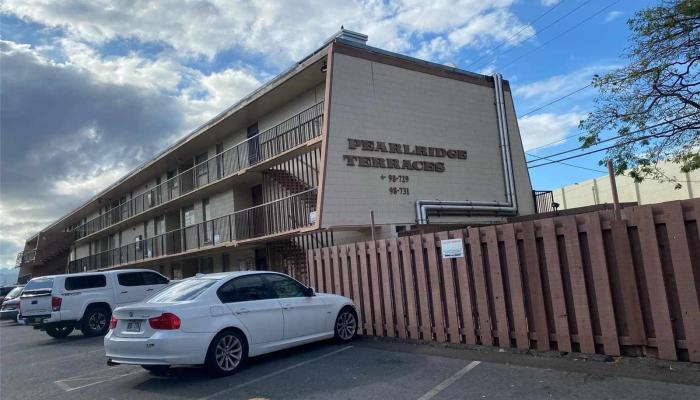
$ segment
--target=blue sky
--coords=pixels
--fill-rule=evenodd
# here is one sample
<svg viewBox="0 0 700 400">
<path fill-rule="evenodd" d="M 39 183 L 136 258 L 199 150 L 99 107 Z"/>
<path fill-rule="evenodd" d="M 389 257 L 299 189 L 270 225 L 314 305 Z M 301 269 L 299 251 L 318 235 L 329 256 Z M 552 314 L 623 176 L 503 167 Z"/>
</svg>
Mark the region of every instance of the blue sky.
<svg viewBox="0 0 700 400">
<path fill-rule="evenodd" d="M 2 201 L 0 205 L 0 267 L 12 267 L 25 238 L 92 196 L 96 192 L 307 54 L 343 26 L 369 35 L 370 45 L 482 73 L 501 72 L 511 83 L 519 116 L 588 84 L 593 75 L 621 66 L 629 32 L 625 21 L 637 10 L 655 4 L 651 1 L 565 0 L 354 1 L 249 2 L 245 1 L 160 2 L 144 5 L 132 1 L 6 0 L 0 4 L 0 50 L 2 54 L 2 158 Z M 589 89 L 518 119 L 527 153 L 544 156 L 577 146 L 577 122 L 591 110 L 596 91 Z M 558 164 L 529 170 L 534 189 L 549 189 L 598 176 L 602 173 Z M 574 164 L 599 171 L 601 153 L 570 161 Z"/>
</svg>

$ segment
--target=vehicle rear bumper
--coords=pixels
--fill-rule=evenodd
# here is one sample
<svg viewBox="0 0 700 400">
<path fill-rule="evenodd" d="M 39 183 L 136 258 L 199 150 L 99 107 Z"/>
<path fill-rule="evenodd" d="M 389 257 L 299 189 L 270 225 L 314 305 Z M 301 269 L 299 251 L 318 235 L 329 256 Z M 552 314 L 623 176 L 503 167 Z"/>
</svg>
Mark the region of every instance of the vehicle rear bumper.
<svg viewBox="0 0 700 400">
<path fill-rule="evenodd" d="M 151 365 L 195 365 L 204 363 L 210 339 L 209 335 L 205 333 L 186 333 L 178 331 L 167 331 L 157 332 L 148 338 L 132 338 L 116 337 L 111 330 L 104 338 L 104 344 L 106 355 L 113 363 L 124 364 Z"/>
<path fill-rule="evenodd" d="M 42 329 L 46 325 L 61 322 L 60 312 L 52 312 L 51 314 L 41 315 L 33 315 L 29 316 L 20 314 L 19 317 L 26 325 L 34 326 L 36 330 L 37 329 Z"/>
<path fill-rule="evenodd" d="M 16 320 L 18 315 L 18 310 L 3 310 L 1 311 L 0 312 L 0 319 L 4 320 L 5 319 L 9 319 Z"/>
</svg>

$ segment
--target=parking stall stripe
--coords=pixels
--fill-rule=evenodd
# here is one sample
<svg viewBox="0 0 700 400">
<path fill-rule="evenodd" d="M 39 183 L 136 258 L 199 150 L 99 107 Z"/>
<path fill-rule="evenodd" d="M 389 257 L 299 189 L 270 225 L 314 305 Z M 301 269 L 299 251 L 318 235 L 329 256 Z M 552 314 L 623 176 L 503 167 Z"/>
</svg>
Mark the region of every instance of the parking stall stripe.
<svg viewBox="0 0 700 400">
<path fill-rule="evenodd" d="M 354 346 L 347 346 L 342 348 L 325 354 L 290 366 L 245 382 L 239 384 L 235 386 L 227 388 L 207 396 L 199 398 L 198 400 L 208 400 L 230 391 L 242 388 L 267 379 L 305 365 L 331 356 L 347 350 Z"/>
<path fill-rule="evenodd" d="M 431 399 L 455 382 L 468 372 L 480 364 L 480 361 L 473 361 L 453 375 L 442 382 L 420 397 L 418 400 L 429 400 Z"/>
<path fill-rule="evenodd" d="M 93 377 L 87 376 L 79 376 L 58 380 L 53 382 L 67 392 L 71 392 L 80 389 L 111 381 L 135 374 L 144 372 L 140 369 L 138 369 L 118 375 L 108 376 L 97 376 Z M 86 380 L 98 379 L 97 381 L 91 382 L 74 387 L 69 384 L 71 382 L 88 381 Z"/>
</svg>

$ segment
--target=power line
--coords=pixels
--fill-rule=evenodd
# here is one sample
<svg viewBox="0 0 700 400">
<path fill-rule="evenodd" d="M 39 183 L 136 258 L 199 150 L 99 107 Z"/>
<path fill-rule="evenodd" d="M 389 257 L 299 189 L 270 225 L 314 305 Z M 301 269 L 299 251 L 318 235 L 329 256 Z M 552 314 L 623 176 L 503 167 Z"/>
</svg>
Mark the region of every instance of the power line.
<svg viewBox="0 0 700 400">
<path fill-rule="evenodd" d="M 529 22 L 524 26 L 517 32 L 498 45 L 494 47 L 491 51 L 492 52 L 498 49 L 508 43 L 513 39 L 520 35 L 525 29 L 532 25 L 558 7 L 566 0 L 562 0 L 562 1 L 551 7 L 546 11 L 542 14 L 533 20 Z M 485 54 L 471 62 L 466 66 L 467 68 L 475 64 L 489 54 Z M 531 35 L 523 40 L 527 40 L 535 35 Z M 547 28 L 542 29 L 544 30 L 539 31 L 540 33 Z M 587 4 L 590 0 L 586 2 Z M 576 8 L 580 8 L 580 6 Z M 548 27 L 552 25 L 550 24 Z"/>
<path fill-rule="evenodd" d="M 630 135 L 648 130 L 686 118 L 694 116 L 700 114 L 700 112 L 695 113 L 683 116 L 680 116 L 670 120 L 664 121 L 627 133 L 627 135 Z M 572 152 L 583 149 L 580 147 L 567 150 L 545 156 L 543 157 L 554 157 L 560 155 L 566 154 Z M 622 135 L 618 135 L 613 137 L 601 140 L 595 143 L 594 145 L 598 145 L 602 143 L 608 142 L 623 137 Z M 649 135 L 638 138 L 635 138 L 634 142 L 635 141 L 641 140 L 655 136 L 660 134 L 667 133 L 673 130 L 673 127 L 669 130 L 660 132 L 653 135 Z M 530 149 L 531 152 L 534 149 Z"/>
<path fill-rule="evenodd" d="M 546 45 L 568 33 L 582 25 L 603 12 L 614 5 L 620 2 L 620 0 L 616 0 L 614 1 L 583 20 L 550 39 L 542 44 L 537 46 L 529 51 L 516 58 L 512 60 L 508 63 L 504 65 L 500 66 L 500 71 L 511 65 L 517 61 L 530 54 L 540 49 Z"/>
<path fill-rule="evenodd" d="M 526 113 L 519 116 L 517 118 L 521 118 L 534 113 L 540 110 L 560 101 L 567 98 L 588 88 L 593 84 L 590 83 L 585 86 L 575 90 L 569 93 L 550 102 L 531 110 Z"/>
<path fill-rule="evenodd" d="M 540 33 L 540 34 L 560 21 L 564 19 L 575 12 L 583 7 L 593 0 L 587 0 L 581 4 L 562 16 L 558 18 L 537 32 L 536 32 L 523 40 L 529 39 L 533 37 L 537 34 Z M 482 64 L 475 69 L 479 69 L 489 64 L 490 62 Z M 500 55 L 502 55 L 507 53 L 512 50 L 507 50 Z M 470 67 L 473 63 L 469 65 Z"/>
<path fill-rule="evenodd" d="M 590 171 L 601 173 L 606 173 L 606 171 L 595 169 L 577 165 L 564 162 L 559 162 L 561 164 L 572 167 Z M 525 152 L 525 154 L 539 159 L 540 160 L 545 160 L 550 161 L 557 162 L 557 161 L 550 158 L 537 156 L 527 152 Z"/>
</svg>

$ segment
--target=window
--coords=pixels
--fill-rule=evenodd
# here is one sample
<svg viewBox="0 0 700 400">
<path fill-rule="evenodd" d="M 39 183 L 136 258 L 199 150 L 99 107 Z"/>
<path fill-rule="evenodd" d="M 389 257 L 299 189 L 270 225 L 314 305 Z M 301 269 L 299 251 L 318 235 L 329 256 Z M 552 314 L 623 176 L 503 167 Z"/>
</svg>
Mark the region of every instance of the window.
<svg viewBox="0 0 700 400">
<path fill-rule="evenodd" d="M 208 174 L 208 170 L 207 153 L 203 153 L 195 157 L 195 163 L 197 171 L 197 176 L 201 176 L 206 175 Z"/>
<path fill-rule="evenodd" d="M 82 276 L 66 277 L 65 282 L 65 290 L 78 290 L 94 288 L 105 287 L 106 285 L 106 279 L 105 275 L 88 275 Z"/>
<path fill-rule="evenodd" d="M 143 236 L 141 235 L 137 235 L 135 239 L 135 248 L 137 251 L 141 250 L 141 244 L 143 240 Z"/>
<path fill-rule="evenodd" d="M 183 216 L 184 226 L 190 226 L 195 224 L 194 206 L 187 206 L 187 207 L 183 207 Z"/>
<path fill-rule="evenodd" d="M 25 287 L 25 291 L 41 289 L 52 289 L 53 285 L 53 278 L 36 278 L 29 281 Z"/>
<path fill-rule="evenodd" d="M 149 303 L 170 303 L 174 302 L 194 300 L 207 289 L 214 284 L 218 280 L 202 278 L 190 278 L 172 285 L 164 289 L 156 294 L 147 301 Z"/>
<path fill-rule="evenodd" d="M 144 285 L 154 285 L 165 284 L 170 283 L 168 279 L 156 273 L 152 272 L 140 272 L 142 279 Z"/>
<path fill-rule="evenodd" d="M 251 301 L 275 298 L 274 294 L 270 290 L 263 280 L 260 275 L 248 275 L 241 277 L 235 278 L 222 286 L 218 289 L 217 294 L 220 300 L 225 303 Z"/>
<path fill-rule="evenodd" d="M 286 276 L 275 274 L 267 274 L 263 275 L 270 285 L 272 289 L 279 298 L 300 297 L 305 297 L 305 287 L 298 282 Z"/>
<path fill-rule="evenodd" d="M 143 284 L 140 272 L 130 272 L 128 273 L 124 273 L 118 274 L 118 281 L 121 286 L 139 286 Z"/>
</svg>

